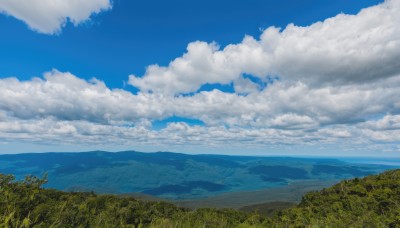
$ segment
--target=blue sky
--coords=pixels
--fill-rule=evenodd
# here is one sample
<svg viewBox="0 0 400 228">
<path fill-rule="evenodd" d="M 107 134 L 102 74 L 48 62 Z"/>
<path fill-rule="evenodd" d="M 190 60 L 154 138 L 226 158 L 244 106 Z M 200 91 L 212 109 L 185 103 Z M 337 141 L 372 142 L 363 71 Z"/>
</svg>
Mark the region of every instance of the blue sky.
<svg viewBox="0 0 400 228">
<path fill-rule="evenodd" d="M 268 154 L 309 154 L 314 155 L 339 154 L 387 156 L 396 156 L 400 149 L 398 136 L 400 105 L 396 99 L 400 72 L 397 65 L 399 33 L 395 26 L 400 24 L 396 15 L 399 5 L 399 0 L 379 1 L 323 1 L 319 0 L 247 1 L 164 1 L 90 0 L 82 7 L 70 0 L 71 8 L 58 7 L 59 0 L 48 0 L 30 8 L 28 0 L 0 3 L 0 83 L 3 95 L 0 99 L 0 149 L 6 153 L 38 151 L 74 151 L 96 149 L 117 150 L 134 149 L 147 151 L 162 150 L 199 153 Z M 377 21 L 379 15 L 386 17 Z"/>
<path fill-rule="evenodd" d="M 309 0 L 300 2 L 292 0 L 274 1 L 253 0 L 249 1 L 211 1 L 207 0 L 200 3 L 193 1 L 136 1 L 118 0 L 113 2 L 113 9 L 93 16 L 91 20 L 76 27 L 69 23 L 59 35 L 47 35 L 34 32 L 28 29 L 24 23 L 10 16 L 1 15 L 0 20 L 0 27 L 3 32 L 0 38 L 1 47 L 0 58 L 1 77 L 16 76 L 22 79 L 30 79 L 54 68 L 63 71 L 69 71 L 83 78 L 97 77 L 113 88 L 121 88 L 128 75 L 133 74 L 143 75 L 146 66 L 156 63 L 162 65 L 166 65 L 173 59 L 185 52 L 188 43 L 198 40 L 209 42 L 215 41 L 222 46 L 240 42 L 245 34 L 251 35 L 256 37 L 260 35 L 260 29 L 275 26 L 284 28 L 287 24 L 292 23 L 303 26 L 334 16 L 341 12 L 355 14 L 361 9 L 375 4 L 382 1 L 348 1 L 344 0 L 334 1 L 323 1 Z"/>
</svg>

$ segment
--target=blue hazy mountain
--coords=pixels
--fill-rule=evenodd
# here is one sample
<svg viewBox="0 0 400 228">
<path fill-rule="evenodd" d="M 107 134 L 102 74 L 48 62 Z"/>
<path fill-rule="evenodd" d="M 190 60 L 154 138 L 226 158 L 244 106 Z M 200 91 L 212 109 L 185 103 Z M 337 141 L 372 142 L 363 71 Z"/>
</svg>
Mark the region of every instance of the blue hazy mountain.
<svg viewBox="0 0 400 228">
<path fill-rule="evenodd" d="M 5 155 L 0 155 L 0 173 L 13 174 L 19 179 L 27 175 L 39 175 L 48 174 L 48 183 L 46 187 L 70 191 L 94 191 L 100 193 L 113 193 L 117 194 L 134 193 L 142 193 L 168 199 L 192 199 L 208 197 L 229 193 L 261 190 L 295 185 L 300 183 L 319 183 L 319 187 L 332 182 L 355 177 L 360 177 L 381 172 L 385 170 L 394 168 L 394 166 L 375 164 L 369 164 L 365 160 L 359 163 L 355 160 L 347 161 L 338 159 L 320 158 L 270 157 L 207 155 L 192 155 L 166 152 L 144 153 L 131 151 L 115 153 L 96 151 L 95 152 L 73 153 L 40 153 Z"/>
</svg>

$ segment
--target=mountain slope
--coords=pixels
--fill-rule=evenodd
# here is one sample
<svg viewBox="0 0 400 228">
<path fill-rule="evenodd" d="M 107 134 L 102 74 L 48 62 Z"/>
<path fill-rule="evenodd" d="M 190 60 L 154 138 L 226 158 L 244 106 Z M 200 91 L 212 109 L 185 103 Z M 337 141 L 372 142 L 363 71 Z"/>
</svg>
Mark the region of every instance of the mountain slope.
<svg viewBox="0 0 400 228">
<path fill-rule="evenodd" d="M 323 227 L 328 225 L 332 227 L 400 227 L 400 170 L 394 170 L 388 171 L 382 174 L 373 176 L 368 176 L 362 179 L 357 178 L 349 181 L 343 181 L 329 188 L 316 192 L 311 192 L 305 195 L 300 203 L 297 207 L 281 212 L 274 218 L 273 223 L 283 225 L 304 226 L 310 224 Z"/>
</svg>

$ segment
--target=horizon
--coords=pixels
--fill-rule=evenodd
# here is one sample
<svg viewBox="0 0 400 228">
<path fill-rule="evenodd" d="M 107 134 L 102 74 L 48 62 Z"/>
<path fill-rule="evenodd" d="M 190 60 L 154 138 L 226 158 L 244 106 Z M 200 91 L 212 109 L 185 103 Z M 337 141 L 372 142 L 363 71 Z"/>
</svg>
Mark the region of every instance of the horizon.
<svg viewBox="0 0 400 228">
<path fill-rule="evenodd" d="M 201 3 L 173 1 L 133 2 L 125 0 L 90 0 L 84 5 L 67 2 L 63 4 L 45 2 L 34 7 L 26 0 L 16 2 L 0 1 L 0 31 L 5 31 L 0 40 L 0 154 L 36 153 L 50 151 L 122 151 L 133 149 L 144 152 L 167 151 L 190 154 L 215 154 L 239 156 L 286 156 L 400 158 L 400 68 L 398 61 L 400 54 L 400 0 L 371 0 L 355 2 L 311 0 L 300 4 L 294 0 L 275 2 L 253 0 L 249 3 L 223 0 L 217 2 L 207 1 Z"/>
<path fill-rule="evenodd" d="M 280 158 L 314 158 L 319 159 L 317 158 L 347 159 L 397 159 L 400 161 L 400 156 L 386 157 L 370 155 L 372 156 L 359 155 L 361 156 L 346 156 L 324 155 L 290 154 L 278 154 L 280 153 L 272 154 L 243 154 L 221 153 L 193 153 L 170 151 L 148 151 L 128 150 L 116 151 L 94 150 L 90 150 L 88 151 L 46 151 L 30 152 L 8 153 L 4 153 L 0 154 L 0 155 L 15 155 L 38 154 L 58 154 L 56 153 L 65 154 L 72 154 L 77 153 L 75 154 L 90 153 L 123 153 L 130 152 L 134 153 L 153 154 L 160 153 L 171 154 L 192 155 L 196 156 L 197 155 L 210 155 L 221 156 L 244 157 L 259 157 L 268 158 L 268 157 L 275 158 L 273 157 Z"/>
</svg>

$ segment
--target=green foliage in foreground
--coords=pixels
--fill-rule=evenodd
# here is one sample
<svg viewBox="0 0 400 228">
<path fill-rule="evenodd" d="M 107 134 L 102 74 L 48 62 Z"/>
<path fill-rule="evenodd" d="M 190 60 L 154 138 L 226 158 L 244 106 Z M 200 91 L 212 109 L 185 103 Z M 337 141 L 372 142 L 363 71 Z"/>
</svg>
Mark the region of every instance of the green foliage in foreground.
<svg viewBox="0 0 400 228">
<path fill-rule="evenodd" d="M 41 187 L 45 182 L 45 180 L 30 176 L 23 181 L 19 182 L 15 181 L 12 175 L 0 175 L 0 227 L 150 227 L 204 227 L 234 227 L 240 224 L 246 224 L 247 220 L 251 219 L 248 214 L 230 209 L 224 210 L 206 209 L 202 209 L 192 212 L 165 202 L 145 202 L 125 197 L 119 197 L 111 195 L 97 195 L 93 193 L 71 193 L 48 189 L 44 189 Z"/>
<path fill-rule="evenodd" d="M 329 188 L 316 192 L 311 192 L 305 195 L 298 206 L 278 213 L 273 220 L 274 224 L 278 224 L 282 226 L 305 227 L 311 224 L 316 227 L 400 227 L 400 170 L 392 170 L 379 175 L 374 175 L 368 176 L 362 179 L 357 178 L 349 181 L 343 181 Z"/>
<path fill-rule="evenodd" d="M 272 218 L 266 218 L 254 213 L 250 214 L 241 212 L 231 209 L 200 209 L 191 211 L 163 202 L 144 202 L 129 198 L 119 197 L 111 195 L 98 195 L 91 193 L 71 193 L 42 188 L 45 180 L 30 176 L 23 181 L 15 181 L 13 175 L 0 175 L 0 227 L 325 227 L 400 227 L 400 170 L 395 170 L 378 175 L 350 181 L 344 181 L 330 188 L 306 194 L 298 206 L 279 212 Z"/>
</svg>

